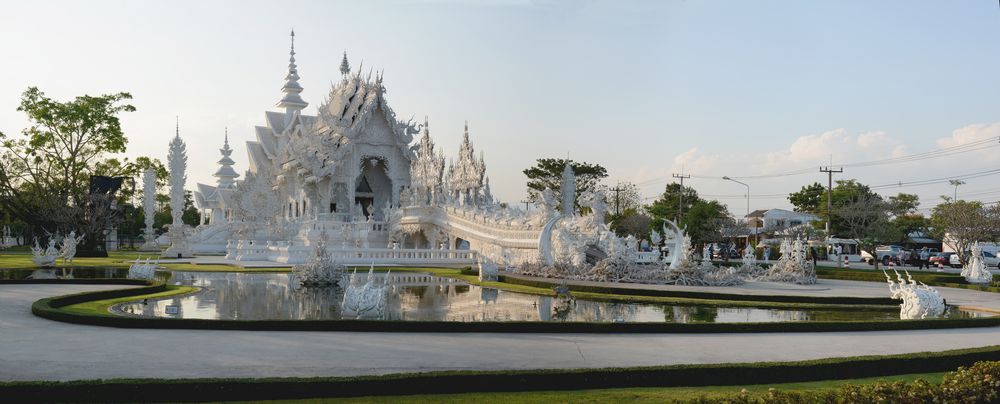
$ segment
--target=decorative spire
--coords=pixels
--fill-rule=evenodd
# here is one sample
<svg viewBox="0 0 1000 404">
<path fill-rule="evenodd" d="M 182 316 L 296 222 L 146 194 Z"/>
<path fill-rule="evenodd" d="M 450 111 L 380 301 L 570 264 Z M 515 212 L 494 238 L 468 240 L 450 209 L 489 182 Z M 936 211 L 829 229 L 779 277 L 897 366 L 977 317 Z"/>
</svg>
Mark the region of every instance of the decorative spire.
<svg viewBox="0 0 1000 404">
<path fill-rule="evenodd" d="M 464 124 L 464 139 L 467 143 L 468 142 L 469 136 L 468 125 L 468 121 L 466 120 Z"/>
<path fill-rule="evenodd" d="M 223 157 L 217 162 L 220 166 L 214 175 L 217 179 L 218 188 L 236 188 L 235 179 L 239 176 L 232 167 L 236 162 L 229 157 L 233 151 L 229 145 L 228 140 L 228 127 L 225 130 L 225 139 L 223 148 L 219 149 Z"/>
<path fill-rule="evenodd" d="M 299 94 L 304 90 L 298 82 L 299 78 L 297 71 L 297 65 L 295 64 L 294 37 L 294 29 L 291 33 L 291 46 L 289 63 L 288 68 L 288 72 L 285 78 L 286 82 L 282 89 L 284 95 L 277 105 L 280 108 L 285 108 L 286 113 L 290 114 L 294 111 L 298 111 L 309 105 L 303 100 Z"/>
<path fill-rule="evenodd" d="M 340 71 L 342 75 L 346 75 L 350 73 L 350 67 L 347 56 L 346 49 L 343 54 L 342 62 L 341 63 L 340 67 Z"/>
</svg>

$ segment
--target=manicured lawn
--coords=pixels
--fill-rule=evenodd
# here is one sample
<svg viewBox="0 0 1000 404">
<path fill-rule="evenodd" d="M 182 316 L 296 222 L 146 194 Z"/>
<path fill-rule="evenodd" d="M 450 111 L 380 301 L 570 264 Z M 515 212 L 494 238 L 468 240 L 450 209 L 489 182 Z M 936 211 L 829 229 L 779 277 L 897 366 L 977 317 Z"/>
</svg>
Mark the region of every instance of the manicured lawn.
<svg viewBox="0 0 1000 404">
<path fill-rule="evenodd" d="M 317 403 L 322 402 L 355 403 L 464 403 L 468 402 L 513 404 L 520 403 L 559 403 L 563 402 L 584 403 L 661 403 L 679 400 L 693 400 L 701 398 L 725 398 L 736 399 L 745 388 L 747 394 L 760 397 L 765 396 L 770 388 L 785 392 L 824 392 L 836 390 L 847 384 L 865 384 L 880 380 L 909 382 L 920 379 L 939 384 L 944 372 L 843 380 L 830 380 L 798 383 L 733 386 L 681 387 L 663 388 L 633 388 L 561 391 L 452 394 L 433 395 L 379 396 L 339 399 L 324 399 L 273 401 L 267 402 L 294 403 Z"/>
</svg>

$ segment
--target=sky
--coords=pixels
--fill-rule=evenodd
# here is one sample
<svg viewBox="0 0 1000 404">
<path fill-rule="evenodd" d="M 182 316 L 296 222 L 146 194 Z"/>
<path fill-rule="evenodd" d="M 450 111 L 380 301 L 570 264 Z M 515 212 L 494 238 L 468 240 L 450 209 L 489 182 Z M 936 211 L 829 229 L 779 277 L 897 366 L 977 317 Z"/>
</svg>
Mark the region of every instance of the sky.
<svg viewBox="0 0 1000 404">
<path fill-rule="evenodd" d="M 634 1 L 427 0 L 421 1 L 90 1 L 0 2 L 0 51 L 5 55 L 0 83 L 0 131 L 16 136 L 28 123 L 16 109 L 22 92 L 31 85 L 58 99 L 128 91 L 138 111 L 121 116 L 130 155 L 164 159 L 177 115 L 189 155 L 188 189 L 198 182 L 212 184 L 224 132 L 228 127 L 238 173 L 248 168 L 244 142 L 254 140 L 252 126 L 264 124 L 264 111 L 275 110 L 287 68 L 290 29 L 296 31 L 296 58 L 309 114 L 326 98 L 345 50 L 352 64 L 384 70 L 388 101 L 401 119 L 429 117 L 431 136 L 447 156 L 456 156 L 465 120 L 477 152 L 483 152 L 495 196 L 515 204 L 527 195 L 523 170 L 542 157 L 565 157 L 606 166 L 609 186 L 624 180 L 639 184 L 647 203 L 660 194 L 675 172 L 693 175 L 684 181 L 708 199 L 719 199 L 738 217 L 747 213 L 746 187 L 721 178 L 731 176 L 750 186 L 750 209 L 790 208 L 786 195 L 812 182 L 827 183 L 818 167 L 848 165 L 834 179 L 856 179 L 887 195 L 903 192 L 920 194 L 924 212 L 954 190 L 945 179 L 987 171 L 958 188 L 958 198 L 996 202 L 1000 198 L 1000 6 L 995 0 L 951 2 L 913 1 Z M 895 158 L 891 163 L 865 167 L 853 163 Z M 927 152 L 945 155 L 937 158 L 905 158 Z M 997 142 L 971 143 L 993 137 Z M 941 179 L 924 185 L 913 181 Z"/>
</svg>

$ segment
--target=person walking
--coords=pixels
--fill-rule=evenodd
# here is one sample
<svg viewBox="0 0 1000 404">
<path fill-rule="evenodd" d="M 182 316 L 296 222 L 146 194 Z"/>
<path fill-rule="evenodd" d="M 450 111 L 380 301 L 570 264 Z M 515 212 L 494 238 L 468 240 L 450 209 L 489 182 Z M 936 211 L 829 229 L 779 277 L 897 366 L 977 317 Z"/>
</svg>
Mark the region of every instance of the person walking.
<svg viewBox="0 0 1000 404">
<path fill-rule="evenodd" d="M 815 269 L 817 265 L 817 250 L 813 245 L 811 248 L 810 246 L 810 251 L 812 258 L 813 268 Z"/>
<path fill-rule="evenodd" d="M 769 245 L 766 245 L 763 252 L 764 262 L 767 263 L 769 262 L 769 258 L 771 254 L 771 249 Z"/>
</svg>

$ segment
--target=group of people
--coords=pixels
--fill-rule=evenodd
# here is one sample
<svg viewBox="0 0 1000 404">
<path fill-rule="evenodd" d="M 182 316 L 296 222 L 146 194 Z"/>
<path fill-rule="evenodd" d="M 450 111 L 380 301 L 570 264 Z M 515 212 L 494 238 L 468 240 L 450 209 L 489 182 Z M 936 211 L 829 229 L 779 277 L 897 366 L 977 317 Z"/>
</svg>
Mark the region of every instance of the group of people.
<svg viewBox="0 0 1000 404">
<path fill-rule="evenodd" d="M 930 250 L 926 247 L 922 248 L 923 249 L 912 251 L 903 249 L 898 253 L 897 260 L 901 265 L 906 264 L 910 264 L 917 267 L 918 269 L 931 268 L 929 260 L 931 256 Z"/>
</svg>

